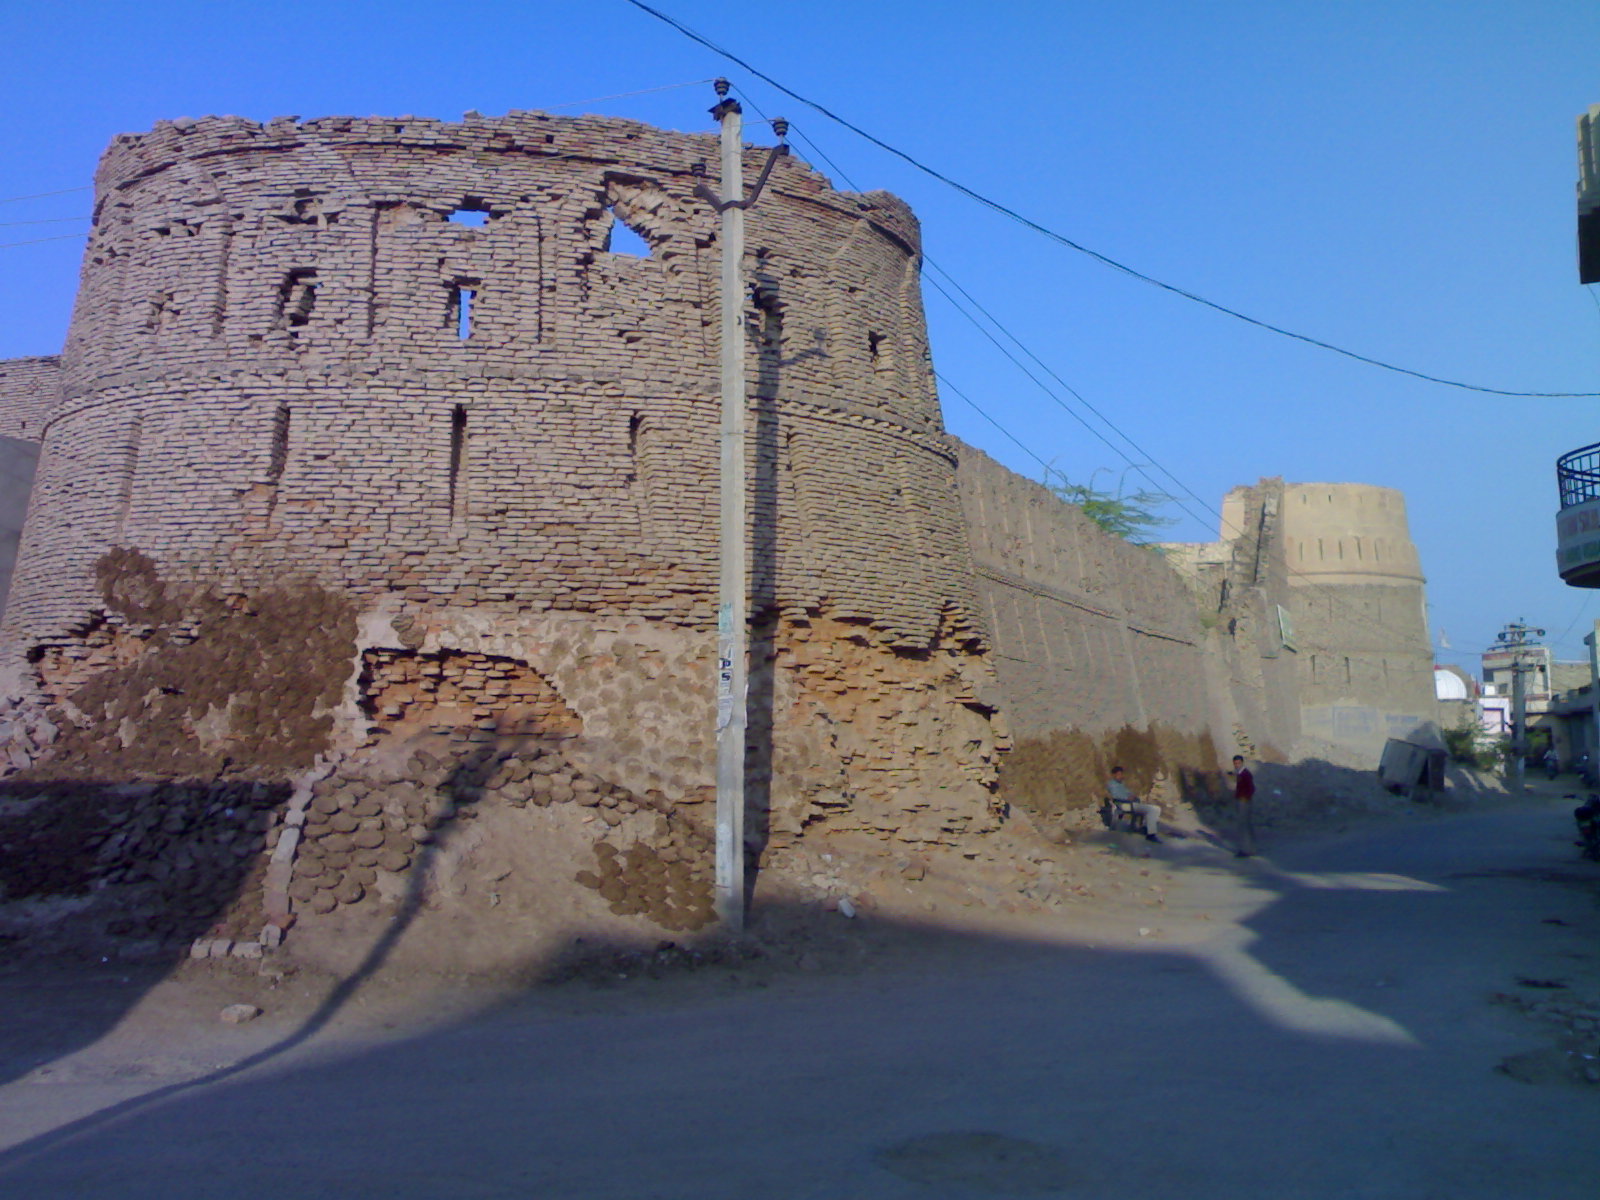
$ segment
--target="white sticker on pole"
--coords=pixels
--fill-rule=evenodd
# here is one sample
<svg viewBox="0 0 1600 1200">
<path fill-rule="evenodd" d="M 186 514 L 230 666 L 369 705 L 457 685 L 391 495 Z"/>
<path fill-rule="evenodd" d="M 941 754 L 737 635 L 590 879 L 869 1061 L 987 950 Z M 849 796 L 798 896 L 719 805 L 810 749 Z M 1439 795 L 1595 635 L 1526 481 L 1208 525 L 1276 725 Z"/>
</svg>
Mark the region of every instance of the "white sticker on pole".
<svg viewBox="0 0 1600 1200">
<path fill-rule="evenodd" d="M 734 703 L 733 657 L 735 649 L 732 639 L 724 639 L 719 646 L 719 671 L 718 675 L 716 727 L 718 731 L 727 727 L 732 718 Z"/>
</svg>

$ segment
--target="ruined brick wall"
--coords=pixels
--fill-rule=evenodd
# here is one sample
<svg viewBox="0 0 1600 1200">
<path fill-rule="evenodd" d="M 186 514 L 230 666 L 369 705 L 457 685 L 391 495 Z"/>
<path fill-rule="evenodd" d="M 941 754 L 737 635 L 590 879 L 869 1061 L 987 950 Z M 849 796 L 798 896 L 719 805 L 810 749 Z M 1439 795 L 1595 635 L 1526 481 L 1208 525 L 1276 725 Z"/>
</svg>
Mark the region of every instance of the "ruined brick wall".
<svg viewBox="0 0 1600 1200">
<path fill-rule="evenodd" d="M 39 446 L 36 442 L 0 436 L 0 616 L 2 616 L 14 569 L 39 455 Z"/>
<path fill-rule="evenodd" d="M 509 707 L 525 711 L 513 732 L 563 738 L 572 768 L 634 791 L 695 803 L 710 780 L 716 526 L 717 217 L 692 191 L 717 166 L 717 141 L 617 120 L 516 113 L 498 119 L 185 120 L 114 140 L 97 171 L 95 219 L 3 637 L 14 668 L 109 766 L 192 762 L 270 766 L 340 743 L 358 746 L 381 730 L 493 732 Z M 931 378 L 919 296 L 919 230 L 906 205 L 886 194 L 839 194 L 806 165 L 786 158 L 746 223 L 752 583 L 757 629 L 753 766 L 774 835 L 820 823 L 923 836 L 991 824 L 998 735 L 980 695 L 989 680 L 947 443 Z M 279 679 L 305 647 L 290 638 L 276 662 L 195 647 L 247 628 L 234 618 L 288 588 L 334 597 L 355 615 L 338 648 L 316 643 L 347 683 L 339 694 L 318 666 L 315 703 L 277 740 L 248 732 L 249 721 L 278 722 L 281 697 L 244 673 Z M 177 662 L 205 659 L 232 673 L 159 723 L 127 692 Z M 159 613 L 116 591 L 114 566 L 138 554 L 142 583 L 167 597 Z M 643 235 L 647 257 L 611 250 L 615 222 Z"/>
<path fill-rule="evenodd" d="M 35 477 L 45 422 L 60 397 L 59 359 L 53 356 L 0 360 L 0 473 L 0 617 L 7 599 Z"/>
<path fill-rule="evenodd" d="M 35 443 L 42 442 L 47 418 L 61 398 L 61 374 L 59 357 L 49 356 L 0 360 L 0 399 L 0 437 Z"/>
<path fill-rule="evenodd" d="M 1076 507 L 1062 502 L 1043 486 L 1013 474 L 979 451 L 962 445 L 958 479 L 998 676 L 998 704 L 1007 716 L 1014 744 L 1004 763 L 1002 782 L 1006 797 L 1047 813 L 1097 803 L 1111 764 L 1126 765 L 1136 785 L 1147 790 L 1162 770 L 1177 786 L 1217 767 L 1214 734 L 1226 721 L 1219 657 L 1211 651 L 1197 598 L 1158 550 L 1137 547 L 1101 531 Z"/>
</svg>

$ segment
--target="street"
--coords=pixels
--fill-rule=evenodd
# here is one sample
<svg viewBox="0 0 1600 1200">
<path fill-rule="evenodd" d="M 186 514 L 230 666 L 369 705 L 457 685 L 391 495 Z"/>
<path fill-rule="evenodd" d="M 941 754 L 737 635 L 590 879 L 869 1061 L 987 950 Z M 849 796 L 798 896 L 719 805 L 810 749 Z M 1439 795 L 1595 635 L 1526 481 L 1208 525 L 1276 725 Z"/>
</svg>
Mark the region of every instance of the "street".
<svg viewBox="0 0 1600 1200">
<path fill-rule="evenodd" d="M 427 1026 L 377 1018 L 331 1022 L 303 1040 L 206 1027 L 197 1045 L 121 1045 L 117 1028 L 0 1086 L 0 1197 L 445 1197 L 882 1200 L 1055 1195 L 1090 1198 L 1244 1197 L 1468 1200 L 1475 1197 L 1590 1198 L 1600 1193 L 1600 1086 L 1535 1066 L 1561 1058 L 1552 1025 L 1523 1009 L 1554 997 L 1600 1002 L 1600 867 L 1578 858 L 1567 803 L 1548 797 L 1515 807 L 1310 839 L 1243 861 L 1196 841 L 1172 851 L 1176 871 L 1159 933 L 1144 916 L 1075 933 L 1069 909 L 1047 933 L 1027 938 L 902 934 L 911 951 L 848 972 L 788 973 L 752 981 L 718 968 L 690 981 L 535 989 Z M 230 1060 L 225 1037 L 257 1039 Z"/>
</svg>

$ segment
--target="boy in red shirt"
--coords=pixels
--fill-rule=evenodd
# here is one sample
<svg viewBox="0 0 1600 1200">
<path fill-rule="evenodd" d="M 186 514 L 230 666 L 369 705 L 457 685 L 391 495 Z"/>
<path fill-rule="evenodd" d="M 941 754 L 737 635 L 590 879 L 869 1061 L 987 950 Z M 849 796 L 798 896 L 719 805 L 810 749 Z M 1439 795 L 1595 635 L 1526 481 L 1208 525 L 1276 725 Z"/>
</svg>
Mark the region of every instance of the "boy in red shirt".
<svg viewBox="0 0 1600 1200">
<path fill-rule="evenodd" d="M 1242 755 L 1235 755 L 1232 761 L 1235 780 L 1235 805 L 1241 844 L 1235 855 L 1239 857 L 1248 857 L 1256 854 L 1257 846 L 1253 815 L 1253 798 L 1255 794 L 1253 775 L 1246 766 Z"/>
</svg>

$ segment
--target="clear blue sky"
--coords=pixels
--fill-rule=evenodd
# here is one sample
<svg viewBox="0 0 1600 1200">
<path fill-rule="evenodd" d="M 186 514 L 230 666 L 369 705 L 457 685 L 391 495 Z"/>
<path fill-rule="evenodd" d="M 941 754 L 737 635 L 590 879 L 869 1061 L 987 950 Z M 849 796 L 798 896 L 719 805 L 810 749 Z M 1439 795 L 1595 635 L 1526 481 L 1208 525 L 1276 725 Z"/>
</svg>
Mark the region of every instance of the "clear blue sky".
<svg viewBox="0 0 1600 1200">
<path fill-rule="evenodd" d="M 944 172 L 1102 253 L 1254 316 L 1424 372 L 1510 390 L 1600 392 L 1600 298 L 1577 284 L 1574 247 L 1575 117 L 1600 97 L 1600 5 L 1591 0 L 1418 0 L 1006 3 L 809 0 L 714 6 L 662 0 L 657 5 L 801 92 Z M 1379 484 L 1403 489 L 1429 584 L 1432 626 L 1451 640 L 1441 659 L 1469 664 L 1507 619 L 1546 626 L 1559 656 L 1579 658 L 1600 594 L 1565 589 L 1554 571 L 1555 456 L 1600 439 L 1600 401 L 1498 398 L 1409 380 L 1265 333 L 1128 278 L 976 206 L 619 0 L 442 3 L 175 3 L 158 1 L 0 8 L 8 69 L 0 79 L 0 198 L 84 186 L 110 137 L 180 115 L 458 115 L 555 106 L 727 74 L 760 111 L 796 121 L 798 150 L 838 183 L 899 192 L 922 216 L 927 253 L 1137 445 L 1131 459 L 1163 465 L 1213 508 L 1228 487 L 1262 477 Z M 1074 477 L 1114 487 L 1128 464 L 1019 373 L 929 288 L 935 367 L 1030 449 Z M 0 249 L 0 356 L 57 353 L 68 321 L 82 241 L 70 238 Z M 561 108 L 628 116 L 679 129 L 710 129 L 708 86 Z M 87 214 L 88 192 L 0 204 L 0 244 L 81 231 L 83 224 L 27 224 Z M 1034 478 L 1039 464 L 947 391 L 950 430 Z M 1173 539 L 1212 539 L 1215 517 L 1187 498 Z"/>
</svg>

